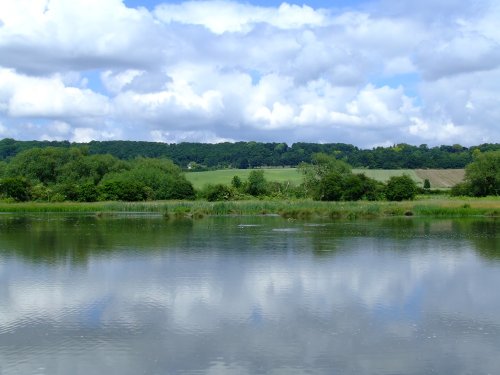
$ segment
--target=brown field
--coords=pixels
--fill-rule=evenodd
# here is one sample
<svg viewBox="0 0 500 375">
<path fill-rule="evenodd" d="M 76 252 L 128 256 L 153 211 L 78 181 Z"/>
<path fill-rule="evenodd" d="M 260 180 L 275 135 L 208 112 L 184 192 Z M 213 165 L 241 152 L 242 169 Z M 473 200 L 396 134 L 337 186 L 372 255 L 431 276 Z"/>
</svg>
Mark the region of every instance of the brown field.
<svg viewBox="0 0 500 375">
<path fill-rule="evenodd" d="M 416 169 L 415 172 L 419 178 L 423 180 L 428 179 L 431 185 L 431 188 L 450 188 L 458 183 L 462 182 L 464 178 L 465 173 L 465 169 Z"/>
</svg>

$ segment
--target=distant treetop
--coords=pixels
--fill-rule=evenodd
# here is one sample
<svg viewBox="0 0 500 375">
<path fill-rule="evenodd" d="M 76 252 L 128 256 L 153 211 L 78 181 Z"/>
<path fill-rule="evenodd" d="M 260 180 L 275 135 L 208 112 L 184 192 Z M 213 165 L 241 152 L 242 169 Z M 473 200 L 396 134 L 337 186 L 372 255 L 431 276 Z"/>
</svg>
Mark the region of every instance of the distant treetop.
<svg viewBox="0 0 500 375">
<path fill-rule="evenodd" d="M 337 159 L 348 163 L 355 168 L 381 169 L 454 168 L 463 168 L 473 161 L 474 152 L 500 151 L 500 144 L 485 144 L 469 147 L 458 145 L 429 147 L 425 144 L 417 146 L 402 143 L 387 147 L 378 147 L 371 149 L 361 149 L 350 144 L 336 143 L 321 144 L 315 143 L 295 143 L 290 146 L 285 143 L 244 142 L 211 144 L 197 143 L 185 143 L 173 144 L 139 141 L 94 141 L 87 143 L 72 143 L 68 141 L 19 141 L 7 138 L 0 141 L 0 160 L 8 160 L 24 150 L 35 148 L 58 147 L 64 148 L 75 147 L 84 148 L 87 154 L 109 154 L 123 160 L 130 160 L 139 156 L 151 158 L 167 158 L 187 170 L 189 165 L 204 169 L 235 168 L 242 169 L 260 167 L 298 166 L 301 162 L 311 163 L 313 154 L 322 153 L 333 156 Z"/>
</svg>

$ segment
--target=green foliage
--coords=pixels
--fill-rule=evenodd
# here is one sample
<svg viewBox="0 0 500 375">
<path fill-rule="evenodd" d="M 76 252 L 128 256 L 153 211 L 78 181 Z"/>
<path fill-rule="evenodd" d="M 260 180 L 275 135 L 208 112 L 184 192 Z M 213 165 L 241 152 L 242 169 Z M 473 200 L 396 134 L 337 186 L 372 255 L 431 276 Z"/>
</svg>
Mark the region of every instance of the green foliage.
<svg viewBox="0 0 500 375">
<path fill-rule="evenodd" d="M 187 181 L 180 168 L 175 165 L 170 160 L 164 159 L 138 158 L 132 162 L 132 169 L 126 173 L 131 179 L 140 181 L 146 186 L 150 188 L 152 194 L 149 198 L 155 200 L 178 199 L 194 199 L 195 193 L 191 183 Z"/>
<path fill-rule="evenodd" d="M 367 200 L 371 201 L 382 200 L 384 195 L 383 192 L 384 188 L 383 184 L 362 174 L 348 174 L 343 180 L 343 189 L 342 200 L 348 201 Z"/>
<path fill-rule="evenodd" d="M 0 161 L 0 178 L 3 178 L 6 172 L 7 167 L 7 163 L 3 161 Z"/>
<path fill-rule="evenodd" d="M 317 183 L 313 190 L 313 197 L 315 200 L 328 201 L 340 201 L 342 197 L 343 189 L 343 176 L 336 172 L 331 172 L 321 177 Z"/>
<path fill-rule="evenodd" d="M 95 184 L 91 182 L 87 182 L 82 184 L 77 187 L 77 198 L 76 200 L 80 202 L 95 202 L 98 200 L 99 196 L 99 192 L 96 185 Z"/>
<path fill-rule="evenodd" d="M 141 182 L 133 179 L 124 173 L 115 175 L 103 180 L 98 186 L 99 200 L 124 201 L 141 201 L 146 200 L 148 196 L 146 186 Z"/>
<path fill-rule="evenodd" d="M 426 189 L 430 189 L 431 187 L 431 185 L 429 179 L 425 179 L 424 181 L 423 188 Z"/>
<path fill-rule="evenodd" d="M 13 139 L 2 139 L 0 143 L 0 160 L 7 160 L 28 149 L 56 147 L 66 149 L 73 147 L 86 148 L 82 150 L 83 155 L 110 154 L 122 160 L 132 160 L 139 156 L 171 159 L 176 164 L 186 168 L 189 164 L 211 168 L 251 168 L 267 166 L 297 166 L 302 162 L 311 163 L 314 153 L 324 153 L 345 161 L 356 168 L 384 169 L 447 168 L 463 168 L 471 161 L 475 149 L 484 152 L 500 150 L 500 144 L 485 144 L 468 148 L 458 145 L 429 147 L 425 144 L 418 146 L 403 144 L 364 150 L 348 144 L 338 143 L 321 144 L 297 142 L 290 146 L 284 143 L 271 143 L 245 142 L 210 144 L 191 143 L 169 144 L 154 142 L 112 141 L 93 141 L 87 144 L 78 144 L 65 141 L 60 142 L 36 141 L 17 141 Z"/>
<path fill-rule="evenodd" d="M 318 188 L 314 190 L 314 194 L 313 198 L 316 200 L 329 201 L 346 201 L 369 200 L 371 201 L 383 199 L 383 193 L 384 185 L 381 183 L 367 177 L 363 174 L 357 174 L 347 173 L 341 174 L 337 172 L 332 172 L 321 179 L 318 184 Z"/>
<path fill-rule="evenodd" d="M 456 197 L 463 196 L 461 197 L 468 196 L 471 190 L 471 185 L 467 182 L 461 182 L 463 183 L 459 183 L 452 187 L 450 191 L 450 195 L 453 197 Z"/>
<path fill-rule="evenodd" d="M 264 171 L 260 170 L 252 170 L 249 175 L 247 180 L 246 187 L 246 192 L 253 196 L 258 196 L 265 195 L 267 191 L 267 184 L 264 175 Z"/>
<path fill-rule="evenodd" d="M 232 179 L 231 182 L 231 186 L 236 189 L 240 189 L 241 188 L 243 184 L 241 178 L 239 176 L 235 175 Z"/>
<path fill-rule="evenodd" d="M 76 148 L 63 148 L 48 147 L 29 149 L 18 154 L 5 166 L 5 174 L 13 178 L 19 176 L 34 182 L 33 199 L 41 201 L 66 200 L 74 201 L 91 202 L 101 199 L 132 201 L 150 199 L 194 199 L 195 193 L 192 184 L 187 181 L 180 168 L 173 164 L 170 160 L 162 159 L 138 158 L 132 161 L 124 161 L 110 155 L 88 155 L 88 147 Z"/>
<path fill-rule="evenodd" d="M 22 176 L 32 181 L 40 182 L 46 184 L 51 184 L 56 182 L 60 173 L 60 169 L 67 163 L 78 158 L 82 157 L 81 151 L 76 148 L 67 149 L 51 147 L 41 149 L 35 148 L 24 151 L 14 157 L 9 163 L 6 171 L 8 176 Z"/>
<path fill-rule="evenodd" d="M 10 177 L 0 180 L 0 195 L 6 198 L 10 198 L 16 201 L 22 202 L 27 201 L 31 199 L 30 193 L 31 185 L 26 178 L 17 176 L 18 177 Z"/>
<path fill-rule="evenodd" d="M 176 179 L 172 185 L 170 192 L 169 198 L 165 199 L 189 199 L 187 200 L 195 199 L 196 195 L 195 191 L 191 183 L 183 177 L 182 178 Z"/>
<path fill-rule="evenodd" d="M 394 201 L 411 200 L 417 195 L 418 188 L 415 182 L 407 174 L 402 176 L 394 176 L 390 178 L 386 186 L 385 194 L 387 199 L 390 201 Z"/>
<path fill-rule="evenodd" d="M 200 193 L 201 197 L 206 199 L 210 202 L 219 201 L 226 201 L 234 199 L 235 195 L 235 191 L 230 187 L 226 185 L 222 184 L 218 184 L 214 185 L 206 185 Z"/>
<path fill-rule="evenodd" d="M 490 195 L 495 196 L 500 195 L 500 151 L 493 151 L 495 152 L 477 153 L 475 154 L 474 161 L 466 167 L 465 176 L 465 185 L 461 188 L 468 188 L 467 195 L 482 197 Z"/>
<path fill-rule="evenodd" d="M 130 169 L 130 165 L 126 162 L 122 161 L 111 155 L 96 155 L 86 156 L 82 155 L 83 156 L 75 158 L 62 166 L 59 171 L 58 182 L 70 182 L 74 183 L 79 182 L 90 182 L 96 185 L 100 182 L 105 175 L 109 173 L 114 173 L 124 171 Z"/>
<path fill-rule="evenodd" d="M 53 192 L 54 191 L 50 188 L 41 183 L 37 184 L 31 188 L 31 198 L 33 201 L 42 202 L 50 202 Z"/>
<path fill-rule="evenodd" d="M 311 164 L 302 163 L 298 168 L 303 176 L 303 184 L 306 194 L 311 194 L 315 200 L 340 200 L 340 195 L 336 191 L 341 189 L 341 182 L 335 179 L 342 179 L 344 175 L 351 174 L 351 167 L 346 163 L 323 153 L 313 155 Z"/>
<path fill-rule="evenodd" d="M 315 200 L 328 201 L 352 201 L 364 199 L 367 200 L 377 200 L 381 199 L 382 193 L 382 185 L 376 181 L 367 177 L 363 174 L 353 174 L 350 166 L 346 163 L 324 154 L 316 154 L 313 158 L 313 164 L 303 164 L 299 167 L 304 177 L 304 181 L 303 185 L 305 189 Z"/>
</svg>

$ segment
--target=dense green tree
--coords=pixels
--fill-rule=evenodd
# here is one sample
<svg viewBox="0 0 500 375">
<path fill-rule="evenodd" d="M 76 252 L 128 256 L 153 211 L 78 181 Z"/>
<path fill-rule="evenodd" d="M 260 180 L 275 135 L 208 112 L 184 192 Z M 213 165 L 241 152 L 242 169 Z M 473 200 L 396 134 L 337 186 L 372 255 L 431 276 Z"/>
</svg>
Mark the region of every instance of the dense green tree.
<svg viewBox="0 0 500 375">
<path fill-rule="evenodd" d="M 306 194 L 310 195 L 317 200 L 340 200 L 342 195 L 341 191 L 343 187 L 343 181 L 344 177 L 351 174 L 351 167 L 345 162 L 323 153 L 313 155 L 311 164 L 303 163 L 298 167 L 303 176 L 303 184 Z"/>
<path fill-rule="evenodd" d="M 131 168 L 129 163 L 127 163 L 113 156 L 108 154 L 104 155 L 94 155 L 77 157 L 65 164 L 59 169 L 58 182 L 67 183 L 67 182 L 76 183 L 92 183 L 96 185 L 100 182 L 105 175 L 109 173 L 114 173 L 128 170 Z"/>
<path fill-rule="evenodd" d="M 342 200 L 348 201 L 367 200 L 374 201 L 383 199 L 383 193 L 384 185 L 376 180 L 370 178 L 363 174 L 348 174 L 342 180 L 342 185 L 343 189 L 342 196 Z"/>
<path fill-rule="evenodd" d="M 485 144 L 468 148 L 460 145 L 428 147 L 427 145 L 414 146 L 406 144 L 399 144 L 388 147 L 380 147 L 364 150 L 351 145 L 339 143 L 320 144 L 299 142 L 289 146 L 284 143 L 271 143 L 245 142 L 210 144 L 190 143 L 168 144 L 156 142 L 116 141 L 94 141 L 87 144 L 70 143 L 66 141 L 61 142 L 33 141 L 18 141 L 11 139 L 2 139 L 0 143 L 0 160 L 8 160 L 31 148 L 86 148 L 82 153 L 97 154 L 111 154 L 119 159 L 132 160 L 139 156 L 153 158 L 168 158 L 185 169 L 192 162 L 212 168 L 250 168 L 264 166 L 297 166 L 302 162 L 311 163 L 314 153 L 323 153 L 333 156 L 339 160 L 344 160 L 354 167 L 391 169 L 412 168 L 463 168 L 471 162 L 474 149 L 483 152 L 500 150 L 500 144 Z"/>
<path fill-rule="evenodd" d="M 320 178 L 316 186 L 313 190 L 313 199 L 317 200 L 326 201 L 339 201 L 342 199 L 343 191 L 343 176 L 337 172 L 330 172 Z"/>
<path fill-rule="evenodd" d="M 6 172 L 7 167 L 7 163 L 3 161 L 0 161 L 0 178 L 4 177 Z"/>
<path fill-rule="evenodd" d="M 53 189 L 48 187 L 41 183 L 39 183 L 31 187 L 31 199 L 35 201 L 46 202 L 50 202 L 54 193 Z"/>
<path fill-rule="evenodd" d="M 48 147 L 46 148 L 35 148 L 24 151 L 15 156 L 9 163 L 6 171 L 8 176 L 22 176 L 32 181 L 47 184 L 51 184 L 56 182 L 60 173 L 61 168 L 67 163 L 71 161 L 82 157 L 82 151 L 77 148 L 66 149 L 64 148 Z"/>
<path fill-rule="evenodd" d="M 90 182 L 86 182 L 88 183 L 83 183 L 77 186 L 77 200 L 81 202 L 94 202 L 98 200 L 99 196 L 99 192 L 97 187 L 94 183 Z"/>
<path fill-rule="evenodd" d="M 240 177 L 236 175 L 232 177 L 231 183 L 232 187 L 236 189 L 240 189 L 242 187 L 243 183 Z"/>
<path fill-rule="evenodd" d="M 4 178 L 0 180 L 0 196 L 13 199 L 16 201 L 27 201 L 31 199 L 30 193 L 31 185 L 26 178 L 17 176 L 18 177 L 10 177 Z"/>
<path fill-rule="evenodd" d="M 120 201 L 145 201 L 148 197 L 148 191 L 145 184 L 130 177 L 132 176 L 122 173 L 107 177 L 99 184 L 98 188 L 99 196 L 99 200 Z"/>
<path fill-rule="evenodd" d="M 249 175 L 247 179 L 246 188 L 247 193 L 253 196 L 258 196 L 265 195 L 267 191 L 267 183 L 265 179 L 263 170 L 252 170 Z"/>
<path fill-rule="evenodd" d="M 395 201 L 410 200 L 414 198 L 417 194 L 418 188 L 414 180 L 406 174 L 401 176 L 392 176 L 387 183 L 386 188 L 385 194 L 387 199 L 391 201 Z"/>
<path fill-rule="evenodd" d="M 431 185 L 429 179 L 425 179 L 424 181 L 423 188 L 427 190 L 431 188 Z"/>
<path fill-rule="evenodd" d="M 130 171 L 126 172 L 131 178 L 140 181 L 150 188 L 153 195 L 149 198 L 154 200 L 177 199 L 194 199 L 195 193 L 191 183 L 187 180 L 179 167 L 175 165 L 172 161 L 165 159 L 138 158 L 132 162 L 132 167 Z"/>
<path fill-rule="evenodd" d="M 469 188 L 468 195 L 477 196 L 486 196 L 491 195 L 496 196 L 500 195 L 500 151 L 484 152 L 486 153 L 477 152 L 474 156 L 474 161 L 468 165 L 467 165 L 465 173 L 465 186 Z"/>
</svg>

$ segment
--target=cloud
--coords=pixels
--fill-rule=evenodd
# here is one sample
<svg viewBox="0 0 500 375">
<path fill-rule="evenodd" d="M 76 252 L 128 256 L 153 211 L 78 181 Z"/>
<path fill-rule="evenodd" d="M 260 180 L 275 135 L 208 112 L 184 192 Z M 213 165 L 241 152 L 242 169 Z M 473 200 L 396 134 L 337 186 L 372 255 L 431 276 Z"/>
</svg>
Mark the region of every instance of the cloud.
<svg viewBox="0 0 500 375">
<path fill-rule="evenodd" d="M 0 65 L 31 74 L 42 74 L 73 70 L 99 69 L 118 66 L 151 67 L 151 62 L 160 58 L 161 50 L 157 46 L 162 45 L 164 34 L 160 33 L 151 15 L 145 10 L 126 8 L 120 0 L 50 0 L 22 0 L 20 1 L 5 1 L 0 3 L 0 20 L 4 24 L 0 29 Z M 142 42 L 149 39 L 147 44 Z"/>
<path fill-rule="evenodd" d="M 10 116 L 15 117 L 37 117 L 44 118 L 77 117 L 85 116 L 87 117 L 104 116 L 108 114 L 109 110 L 107 97 L 96 93 L 91 90 L 65 86 L 60 77 L 55 76 L 48 78 L 29 77 L 13 73 L 12 71 L 0 69 L 0 79 L 4 85 L 4 96 L 7 94 L 8 98 L 7 111 Z"/>
<path fill-rule="evenodd" d="M 166 23 L 176 22 L 183 24 L 204 26 L 215 34 L 221 34 L 227 32 L 249 32 L 256 25 L 263 23 L 281 29 L 295 29 L 307 26 L 322 26 L 327 20 L 325 12 L 320 10 L 315 10 L 306 5 L 300 6 L 283 3 L 277 8 L 265 7 L 260 7 L 223 0 L 215 0 L 213 1 L 188 1 L 178 4 L 164 4 L 157 6 L 154 12 L 157 18 Z"/>
<path fill-rule="evenodd" d="M 159 4 L 154 10 L 126 7 L 121 0 L 51 0 L 23 0 L 0 3 L 0 117 L 5 128 L 16 137 L 58 139 L 62 136 L 78 139 L 210 140 L 308 141 L 345 142 L 364 147 L 402 142 L 415 143 L 473 143 L 498 139 L 500 118 L 497 88 L 490 85 L 497 79 L 500 66 L 500 34 L 496 25 L 500 14 L 500 4 L 481 0 L 473 5 L 452 0 L 436 3 L 405 3 L 381 0 L 350 9 L 317 9 L 284 3 L 277 7 L 255 5 L 226 0 L 180 2 Z M 65 133 L 46 124 L 56 122 L 65 123 L 71 128 Z"/>
</svg>

